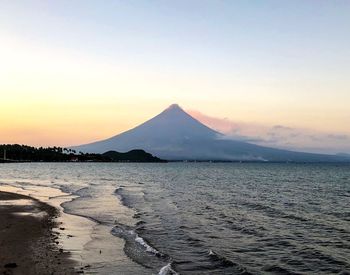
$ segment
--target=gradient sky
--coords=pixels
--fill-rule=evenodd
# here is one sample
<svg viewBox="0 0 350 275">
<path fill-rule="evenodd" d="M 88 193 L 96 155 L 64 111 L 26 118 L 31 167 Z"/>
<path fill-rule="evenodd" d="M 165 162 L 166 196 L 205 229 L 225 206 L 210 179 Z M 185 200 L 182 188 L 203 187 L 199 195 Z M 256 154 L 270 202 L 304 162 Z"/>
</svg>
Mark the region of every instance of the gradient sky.
<svg viewBox="0 0 350 275">
<path fill-rule="evenodd" d="M 316 132 L 326 136 L 345 137 L 345 145 L 341 149 L 350 152 L 350 88 L 350 1 L 203 1 L 13 1 L 0 0 L 0 143 L 22 143 L 34 145 L 73 145 L 108 137 L 130 128 L 157 114 L 172 103 L 178 103 L 186 109 L 196 110 L 211 117 L 239 121 L 245 125 L 258 125 L 256 133 L 260 133 L 260 125 L 270 128 L 280 125 L 290 128 Z M 331 152 L 336 139 L 330 139 L 324 143 Z"/>
</svg>

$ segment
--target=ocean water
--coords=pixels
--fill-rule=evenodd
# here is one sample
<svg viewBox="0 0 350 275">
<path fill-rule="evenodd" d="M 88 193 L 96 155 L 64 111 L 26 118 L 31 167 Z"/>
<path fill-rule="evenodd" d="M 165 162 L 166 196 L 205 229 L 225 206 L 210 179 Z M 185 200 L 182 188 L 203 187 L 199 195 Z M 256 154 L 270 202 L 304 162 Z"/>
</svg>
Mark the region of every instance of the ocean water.
<svg viewBox="0 0 350 275">
<path fill-rule="evenodd" d="M 99 274 L 347 274 L 350 270 L 350 165 L 344 164 L 256 164 L 224 163 L 174 163 L 152 164 L 88 163 L 28 163 L 24 164 L 0 164 L 0 183 L 30 190 L 48 187 L 58 189 L 73 196 L 61 205 L 66 213 L 86 218 L 96 224 L 90 229 L 91 241 L 80 251 L 82 262 L 89 263 L 86 273 Z M 96 249 L 100 249 L 99 258 L 92 256 Z M 118 248 L 125 257 L 115 255 Z"/>
</svg>

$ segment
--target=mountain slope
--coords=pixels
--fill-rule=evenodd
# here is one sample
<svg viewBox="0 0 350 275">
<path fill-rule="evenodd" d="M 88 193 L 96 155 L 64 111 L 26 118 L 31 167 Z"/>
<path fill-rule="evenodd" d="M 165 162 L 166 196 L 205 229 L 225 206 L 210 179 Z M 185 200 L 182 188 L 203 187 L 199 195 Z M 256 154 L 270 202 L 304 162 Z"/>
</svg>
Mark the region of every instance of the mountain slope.
<svg viewBox="0 0 350 275">
<path fill-rule="evenodd" d="M 105 140 L 100 141 L 84 145 L 73 147 L 75 150 L 94 153 L 101 153 L 112 150 L 121 151 L 129 151 L 133 149 L 142 149 L 163 159 L 172 160 L 214 160 L 237 161 L 241 160 L 250 161 L 285 161 L 308 162 L 330 162 L 350 160 L 346 157 L 315 154 L 294 152 L 264 147 L 240 141 L 225 139 L 224 135 L 209 128 L 192 117 L 180 108 L 177 104 L 173 104 L 157 116 L 130 130 Z"/>
</svg>

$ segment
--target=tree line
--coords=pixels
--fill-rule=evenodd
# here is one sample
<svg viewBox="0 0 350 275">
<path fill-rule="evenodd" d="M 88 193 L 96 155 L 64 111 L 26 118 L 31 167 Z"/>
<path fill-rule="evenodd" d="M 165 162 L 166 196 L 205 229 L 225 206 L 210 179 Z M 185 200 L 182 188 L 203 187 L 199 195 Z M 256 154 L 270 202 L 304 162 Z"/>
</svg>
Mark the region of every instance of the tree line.
<svg viewBox="0 0 350 275">
<path fill-rule="evenodd" d="M 163 162 L 163 161 L 142 150 L 132 150 L 126 153 L 119 153 L 115 151 L 110 151 L 103 154 L 97 154 L 78 152 L 73 149 L 54 146 L 52 147 L 34 147 L 26 145 L 12 144 L 2 144 L 0 147 L 0 162 Z"/>
</svg>

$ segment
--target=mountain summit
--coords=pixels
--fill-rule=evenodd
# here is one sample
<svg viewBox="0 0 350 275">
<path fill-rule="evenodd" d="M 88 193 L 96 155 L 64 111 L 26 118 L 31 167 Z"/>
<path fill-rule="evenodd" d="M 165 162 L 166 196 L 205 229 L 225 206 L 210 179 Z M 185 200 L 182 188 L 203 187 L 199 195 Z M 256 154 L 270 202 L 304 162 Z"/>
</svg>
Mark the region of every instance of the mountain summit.
<svg viewBox="0 0 350 275">
<path fill-rule="evenodd" d="M 240 141 L 225 139 L 224 135 L 206 126 L 188 114 L 177 104 L 173 104 L 155 117 L 132 129 L 112 137 L 108 139 L 84 145 L 73 147 L 75 150 L 93 153 L 102 153 L 112 150 L 125 152 L 134 149 L 143 149 L 163 159 L 172 160 L 195 160 L 248 161 L 299 161 L 308 162 L 331 161 L 342 161 L 344 158 L 337 156 L 321 155 L 315 154 L 294 152 L 265 147 L 260 146 Z"/>
</svg>

